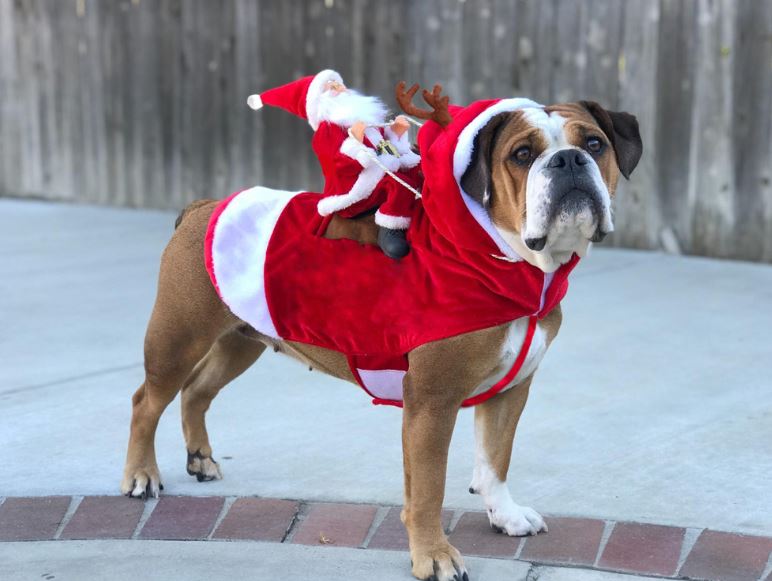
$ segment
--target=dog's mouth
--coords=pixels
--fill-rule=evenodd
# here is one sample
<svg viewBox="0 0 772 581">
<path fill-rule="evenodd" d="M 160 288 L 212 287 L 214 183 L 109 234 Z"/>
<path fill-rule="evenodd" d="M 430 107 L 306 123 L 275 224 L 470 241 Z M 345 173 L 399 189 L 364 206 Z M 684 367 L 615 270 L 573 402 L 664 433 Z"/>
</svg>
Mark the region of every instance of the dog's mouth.
<svg viewBox="0 0 772 581">
<path fill-rule="evenodd" d="M 559 215 L 576 216 L 582 213 L 585 209 L 589 209 L 595 221 L 599 222 L 602 214 L 602 210 L 600 201 L 597 195 L 592 192 L 582 189 L 576 188 L 572 188 L 557 197 L 556 202 L 552 205 L 551 220 L 556 219 Z"/>
<path fill-rule="evenodd" d="M 600 196 L 597 192 L 579 188 L 572 188 L 558 197 L 552 208 L 550 219 L 553 224 L 556 219 L 566 223 L 573 223 L 575 227 L 582 231 L 591 242 L 601 242 L 608 233 L 603 227 L 604 208 Z"/>
<path fill-rule="evenodd" d="M 548 211 L 548 233 L 542 236 L 524 238 L 524 243 L 530 250 L 537 252 L 544 251 L 549 242 L 554 244 L 556 235 L 565 236 L 571 231 L 576 232 L 571 238 L 575 240 L 582 238 L 591 242 L 601 242 L 609 232 L 603 226 L 604 207 L 600 195 L 593 191 L 575 187 L 571 187 L 558 195 L 554 195 Z"/>
</svg>

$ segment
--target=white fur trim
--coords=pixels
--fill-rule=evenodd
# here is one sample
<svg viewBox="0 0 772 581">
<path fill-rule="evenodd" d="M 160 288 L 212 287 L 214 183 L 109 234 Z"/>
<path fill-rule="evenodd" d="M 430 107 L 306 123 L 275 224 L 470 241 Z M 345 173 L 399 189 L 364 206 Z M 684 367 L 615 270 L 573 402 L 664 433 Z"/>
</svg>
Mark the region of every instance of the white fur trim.
<svg viewBox="0 0 772 581">
<path fill-rule="evenodd" d="M 319 122 L 317 100 L 324 90 L 325 84 L 329 81 L 335 81 L 343 84 L 343 80 L 339 73 L 329 68 L 318 73 L 311 82 L 307 91 L 306 98 L 306 111 L 308 122 L 314 131 L 318 128 Z"/>
<path fill-rule="evenodd" d="M 396 173 L 401 167 L 401 162 L 397 157 L 386 153 L 378 155 L 378 161 L 382 164 L 389 170 Z M 365 136 L 372 144 L 377 145 L 385 138 L 390 140 L 387 134 L 383 133 L 374 127 L 367 127 L 365 131 Z M 368 150 L 375 154 L 375 150 L 368 147 Z"/>
<path fill-rule="evenodd" d="M 368 153 L 369 148 L 353 137 L 349 137 L 345 139 L 340 148 L 340 152 L 349 157 L 357 161 L 365 168 L 375 164 L 372 158 Z"/>
<path fill-rule="evenodd" d="M 375 223 L 380 226 L 385 228 L 397 230 L 404 230 L 408 228 L 411 222 L 411 218 L 409 217 L 394 216 L 381 213 L 379 209 L 375 215 Z"/>
<path fill-rule="evenodd" d="M 235 315 L 261 333 L 276 338 L 280 338 L 271 318 L 265 293 L 264 270 L 266 251 L 275 226 L 287 203 L 298 193 L 259 187 L 254 187 L 235 196 L 220 215 L 215 226 L 212 244 L 212 252 L 214 275 L 223 301 Z"/>
<path fill-rule="evenodd" d="M 390 126 L 384 127 L 384 135 L 395 147 L 400 155 L 399 160 L 399 167 L 402 169 L 407 169 L 415 167 L 421 160 L 420 156 L 413 152 L 409 138 L 409 132 L 405 131 L 401 136 L 397 136 Z"/>
<path fill-rule="evenodd" d="M 496 115 L 500 113 L 524 109 L 536 109 L 543 115 L 543 106 L 529 99 L 521 98 L 512 98 L 510 99 L 503 99 L 485 110 L 471 121 L 462 131 L 459 137 L 454 151 L 453 164 L 453 171 L 464 201 L 469 211 L 496 244 L 501 252 L 509 258 L 518 261 L 522 260 L 521 256 L 505 241 L 492 222 L 488 213 L 480 204 L 466 193 L 461 186 L 460 181 L 470 163 L 474 147 L 474 140 L 481 129 Z"/>
<path fill-rule="evenodd" d="M 385 154 L 378 155 L 378 161 L 382 164 L 388 169 L 393 172 L 397 172 L 400 168 L 400 159 L 390 154 L 383 153 Z"/>
<path fill-rule="evenodd" d="M 420 156 L 412 151 L 410 151 L 401 154 L 399 158 L 400 168 L 405 169 L 409 169 L 414 167 L 419 164 L 421 160 Z"/>
<path fill-rule="evenodd" d="M 411 152 L 411 146 L 408 135 L 410 131 L 405 131 L 401 136 L 397 136 L 390 125 L 384 128 L 384 135 L 396 148 L 400 154 Z"/>
<path fill-rule="evenodd" d="M 333 213 L 347 208 L 357 202 L 367 198 L 374 190 L 380 180 L 384 177 L 385 173 L 379 166 L 373 164 L 372 166 L 364 168 L 360 173 L 357 179 L 348 193 L 344 194 L 328 196 L 321 199 L 316 207 L 321 216 L 326 216 Z"/>
<path fill-rule="evenodd" d="M 250 108 L 254 110 L 258 110 L 263 107 L 262 97 L 258 94 L 251 94 L 247 99 L 247 104 Z"/>
</svg>

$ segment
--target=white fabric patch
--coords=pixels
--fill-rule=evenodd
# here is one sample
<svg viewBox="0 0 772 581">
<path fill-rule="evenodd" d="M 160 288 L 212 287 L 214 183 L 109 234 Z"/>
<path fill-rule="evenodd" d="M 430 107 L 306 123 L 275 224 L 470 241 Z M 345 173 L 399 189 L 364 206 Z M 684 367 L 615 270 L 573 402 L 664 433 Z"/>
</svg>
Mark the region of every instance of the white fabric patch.
<svg viewBox="0 0 772 581">
<path fill-rule="evenodd" d="M 367 391 L 377 398 L 402 401 L 403 397 L 403 379 L 406 373 L 404 370 L 368 370 L 356 369 Z"/>
<path fill-rule="evenodd" d="M 212 253 L 214 274 L 222 299 L 234 314 L 259 332 L 274 338 L 280 338 L 270 316 L 265 293 L 264 270 L 267 247 L 277 221 L 289 201 L 298 193 L 255 186 L 238 194 L 230 201 L 217 220 L 212 241 Z"/>
</svg>

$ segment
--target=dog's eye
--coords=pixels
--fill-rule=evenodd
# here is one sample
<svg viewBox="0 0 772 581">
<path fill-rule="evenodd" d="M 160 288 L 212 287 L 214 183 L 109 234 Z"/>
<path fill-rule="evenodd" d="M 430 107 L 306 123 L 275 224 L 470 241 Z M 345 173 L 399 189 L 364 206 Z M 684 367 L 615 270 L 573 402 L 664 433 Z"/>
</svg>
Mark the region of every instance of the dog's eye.
<svg viewBox="0 0 772 581">
<path fill-rule="evenodd" d="M 511 157 L 520 164 L 525 164 L 530 162 L 532 157 L 532 152 L 530 146 L 523 146 L 515 150 Z"/>
<path fill-rule="evenodd" d="M 603 142 L 599 138 L 594 136 L 591 136 L 586 139 L 586 147 L 590 152 L 595 153 L 600 153 L 603 149 Z"/>
</svg>

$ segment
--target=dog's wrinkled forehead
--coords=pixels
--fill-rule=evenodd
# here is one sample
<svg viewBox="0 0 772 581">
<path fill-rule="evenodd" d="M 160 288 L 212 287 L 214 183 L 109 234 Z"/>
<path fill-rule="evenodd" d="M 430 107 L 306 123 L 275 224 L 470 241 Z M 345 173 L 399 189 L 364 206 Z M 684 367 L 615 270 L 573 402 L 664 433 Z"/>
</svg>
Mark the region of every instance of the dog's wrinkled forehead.
<svg viewBox="0 0 772 581">
<path fill-rule="evenodd" d="M 597 127 L 599 131 L 603 131 L 593 116 L 581 105 L 573 103 L 534 108 L 527 108 L 520 111 L 522 121 L 532 128 L 537 129 L 544 140 L 547 149 L 567 145 L 571 138 L 570 132 L 573 125 L 580 123 L 586 127 L 591 126 Z"/>
<path fill-rule="evenodd" d="M 523 121 L 528 125 L 540 131 L 542 137 L 548 144 L 555 145 L 561 142 L 565 141 L 564 130 L 566 119 L 559 111 L 553 111 L 543 108 L 527 108 L 520 111 Z"/>
</svg>

